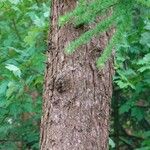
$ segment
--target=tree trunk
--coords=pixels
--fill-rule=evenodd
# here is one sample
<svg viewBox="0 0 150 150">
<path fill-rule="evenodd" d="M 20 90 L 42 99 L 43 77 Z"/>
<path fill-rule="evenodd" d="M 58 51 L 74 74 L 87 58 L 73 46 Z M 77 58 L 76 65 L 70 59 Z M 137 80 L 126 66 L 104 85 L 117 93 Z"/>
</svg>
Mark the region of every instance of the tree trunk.
<svg viewBox="0 0 150 150">
<path fill-rule="evenodd" d="M 112 93 L 112 86 L 113 64 L 111 59 L 107 62 L 103 70 L 99 71 L 96 67 L 95 62 L 98 57 L 108 41 L 110 34 L 106 33 L 99 39 L 93 38 L 90 43 L 81 47 L 72 54 L 70 55 L 64 55 L 64 48 L 68 43 L 82 34 L 86 27 L 78 28 L 74 28 L 73 25 L 67 25 L 61 28 L 57 25 L 58 17 L 68 11 L 72 10 L 76 4 L 75 0 L 70 0 L 66 1 L 60 0 L 52 0 L 51 33 L 50 31 L 49 42 L 52 45 L 49 47 L 47 65 L 45 76 L 44 103 L 43 101 L 43 116 L 41 122 L 41 150 L 107 150 L 108 148 L 109 121 L 110 109 L 110 104 Z"/>
</svg>

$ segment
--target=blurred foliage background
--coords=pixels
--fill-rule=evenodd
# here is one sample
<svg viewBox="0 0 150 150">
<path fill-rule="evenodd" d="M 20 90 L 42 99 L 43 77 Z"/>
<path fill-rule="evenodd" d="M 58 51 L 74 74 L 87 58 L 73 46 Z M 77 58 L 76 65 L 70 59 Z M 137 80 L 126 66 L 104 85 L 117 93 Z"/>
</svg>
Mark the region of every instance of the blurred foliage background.
<svg viewBox="0 0 150 150">
<path fill-rule="evenodd" d="M 47 37 L 49 26 L 50 1 L 44 0 L 1 0 L 0 3 L 0 81 L 0 150 L 26 150 L 30 149 L 35 150 L 39 150 L 39 141 L 40 123 L 42 100 L 44 70 L 45 66 L 47 45 Z M 116 72 L 113 83 L 114 89 L 112 103 L 112 115 L 110 133 L 110 149 L 123 150 L 150 150 L 150 9 L 143 7 L 135 6 L 134 19 L 134 23 L 131 31 L 125 34 L 123 42 L 117 45 L 115 66 Z"/>
<path fill-rule="evenodd" d="M 46 59 L 45 53 L 47 48 L 46 45 L 47 35 L 49 23 L 50 2 L 46 0 L 8 0 L 0 1 L 0 65 L 1 69 L 0 70 L 0 149 L 5 150 L 30 149 L 38 149 L 39 145 L 39 136 L 40 122 L 41 112 L 42 96 L 42 92 L 44 73 L 44 62 Z"/>
<path fill-rule="evenodd" d="M 117 148 L 128 150 L 132 149 L 141 150 L 150 150 L 150 8 L 135 6 L 134 15 L 134 20 L 132 29 L 129 33 L 125 33 L 123 43 L 119 43 L 116 54 L 116 63 L 115 67 L 116 71 L 116 74 L 114 78 L 114 87 L 112 105 L 112 119 L 111 136 L 115 143 Z"/>
</svg>

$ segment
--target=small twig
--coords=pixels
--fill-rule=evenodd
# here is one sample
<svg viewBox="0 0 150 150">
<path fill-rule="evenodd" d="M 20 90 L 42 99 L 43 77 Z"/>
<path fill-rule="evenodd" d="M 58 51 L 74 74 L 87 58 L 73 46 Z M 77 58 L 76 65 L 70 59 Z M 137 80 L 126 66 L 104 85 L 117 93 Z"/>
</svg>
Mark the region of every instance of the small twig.
<svg viewBox="0 0 150 150">
<path fill-rule="evenodd" d="M 12 20 L 14 29 L 16 34 L 20 41 L 21 40 L 22 42 L 22 39 L 16 25 L 16 23 L 14 19 L 14 17 Z"/>
</svg>

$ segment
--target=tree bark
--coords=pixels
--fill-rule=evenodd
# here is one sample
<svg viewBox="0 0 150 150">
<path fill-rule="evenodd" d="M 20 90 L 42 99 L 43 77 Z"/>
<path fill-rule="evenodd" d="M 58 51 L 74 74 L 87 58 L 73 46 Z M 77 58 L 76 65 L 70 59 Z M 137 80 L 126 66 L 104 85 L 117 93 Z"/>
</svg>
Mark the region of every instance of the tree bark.
<svg viewBox="0 0 150 150">
<path fill-rule="evenodd" d="M 72 10 L 76 4 L 75 0 L 62 1 L 64 0 L 52 0 L 51 30 L 49 38 L 49 42 L 51 45 L 48 51 L 48 57 L 46 70 L 45 75 L 45 83 L 43 107 L 43 116 L 41 120 L 41 150 L 108 150 L 109 121 L 110 113 L 110 104 L 112 93 L 112 87 L 113 63 L 112 59 L 109 59 L 103 69 L 99 71 L 96 67 L 95 63 L 97 59 L 109 40 L 110 34 L 105 33 L 99 38 L 93 38 L 90 43 L 81 47 L 72 54 L 70 55 L 65 55 L 64 50 L 68 43 L 83 33 L 86 29 L 83 27 L 78 29 L 73 27 L 73 25 L 67 25 L 61 28 L 58 25 L 58 17 L 68 11 Z"/>
</svg>

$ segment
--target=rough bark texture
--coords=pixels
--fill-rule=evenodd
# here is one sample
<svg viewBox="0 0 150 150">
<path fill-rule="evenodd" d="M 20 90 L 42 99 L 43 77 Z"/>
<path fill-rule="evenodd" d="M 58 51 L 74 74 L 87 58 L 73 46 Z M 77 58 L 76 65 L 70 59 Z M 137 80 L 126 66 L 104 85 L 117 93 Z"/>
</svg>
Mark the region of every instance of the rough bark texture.
<svg viewBox="0 0 150 150">
<path fill-rule="evenodd" d="M 43 116 L 41 122 L 41 150 L 107 150 L 108 148 L 109 121 L 110 109 L 110 103 L 112 92 L 112 84 L 111 86 L 113 70 L 112 60 L 109 60 L 103 70 L 99 71 L 98 70 L 95 65 L 95 62 L 98 57 L 108 41 L 110 35 L 106 33 L 100 39 L 93 38 L 91 42 L 81 47 L 76 52 L 71 55 L 64 55 L 64 47 L 71 41 L 76 38 L 82 33 L 83 33 L 84 29 L 76 29 L 71 25 L 67 25 L 63 28 L 59 28 L 57 24 L 58 17 L 68 11 L 74 9 L 76 1 L 72 0 L 67 1 L 57 0 L 52 0 L 52 12 L 51 23 L 52 23 L 50 36 L 48 41 L 52 44 L 49 49 L 48 54 L 48 59 L 45 77 L 44 102 L 43 103 Z"/>
</svg>

